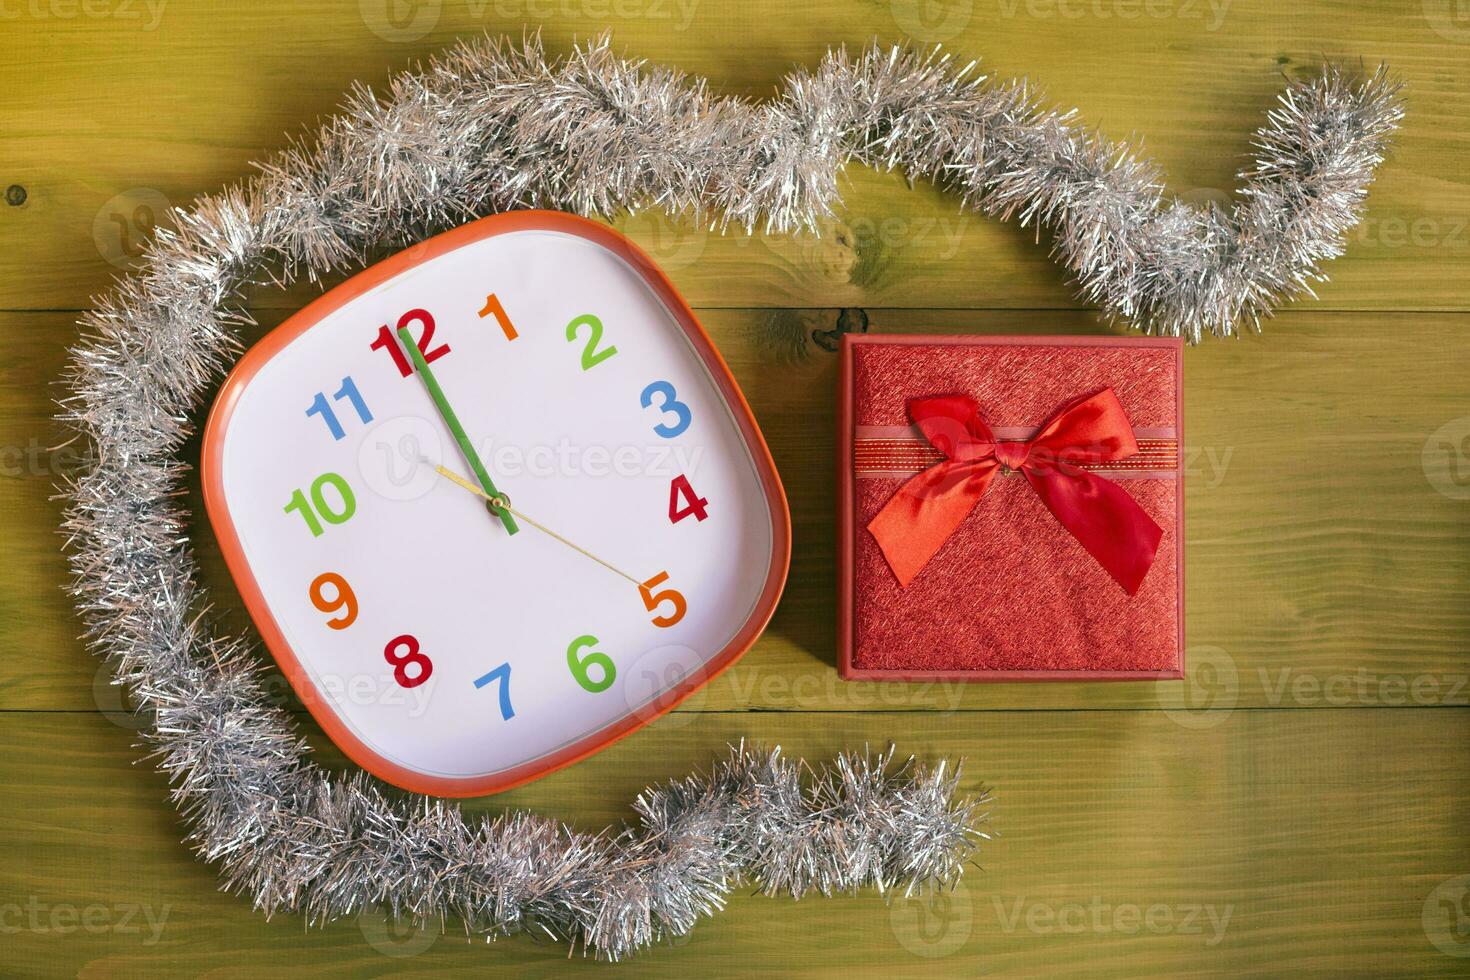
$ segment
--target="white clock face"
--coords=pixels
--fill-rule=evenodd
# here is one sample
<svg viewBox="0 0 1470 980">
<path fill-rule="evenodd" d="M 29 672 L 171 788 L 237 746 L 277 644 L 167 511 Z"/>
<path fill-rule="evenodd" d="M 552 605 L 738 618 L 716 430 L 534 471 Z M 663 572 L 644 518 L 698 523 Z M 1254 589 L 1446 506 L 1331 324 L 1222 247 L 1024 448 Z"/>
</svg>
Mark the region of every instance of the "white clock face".
<svg viewBox="0 0 1470 980">
<path fill-rule="evenodd" d="M 783 583 L 789 552 L 789 526 L 778 478 L 733 381 L 673 289 L 612 231 L 568 216 L 531 212 L 480 221 L 403 253 L 322 298 L 251 349 L 227 381 L 206 432 L 203 465 L 207 508 L 235 578 L 267 642 L 313 714 L 351 757 L 387 780 L 414 789 L 460 796 L 503 788 L 575 759 L 654 716 L 743 652 L 768 619 Z M 509 504 L 503 519 L 466 485 Z"/>
</svg>

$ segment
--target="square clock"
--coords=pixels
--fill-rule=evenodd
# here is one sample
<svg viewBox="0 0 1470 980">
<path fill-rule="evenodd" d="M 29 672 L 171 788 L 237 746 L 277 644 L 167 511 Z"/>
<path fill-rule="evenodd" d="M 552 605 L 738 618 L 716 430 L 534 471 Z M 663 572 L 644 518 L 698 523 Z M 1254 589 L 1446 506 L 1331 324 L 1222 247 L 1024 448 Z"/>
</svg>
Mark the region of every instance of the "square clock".
<svg viewBox="0 0 1470 980">
<path fill-rule="evenodd" d="M 779 477 L 752 414 L 721 356 L 671 283 L 638 248 L 604 225 L 557 212 L 523 211 L 488 217 L 428 240 L 373 266 L 298 312 L 245 353 L 222 387 L 204 430 L 201 471 L 206 509 L 232 576 L 262 637 L 297 694 L 331 738 L 357 764 L 397 787 L 446 797 L 505 790 L 587 756 L 672 708 L 747 651 L 770 619 L 786 579 L 791 525 Z"/>
</svg>

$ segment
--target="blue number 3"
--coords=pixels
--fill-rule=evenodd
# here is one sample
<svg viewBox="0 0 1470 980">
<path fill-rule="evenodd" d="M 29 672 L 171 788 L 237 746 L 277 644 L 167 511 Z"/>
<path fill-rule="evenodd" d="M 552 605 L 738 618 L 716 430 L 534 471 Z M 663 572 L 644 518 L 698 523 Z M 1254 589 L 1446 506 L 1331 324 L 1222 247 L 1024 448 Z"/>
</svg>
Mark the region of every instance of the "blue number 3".
<svg viewBox="0 0 1470 980">
<path fill-rule="evenodd" d="M 659 380 L 651 383 L 642 391 L 640 400 L 643 408 L 653 407 L 654 394 L 661 394 L 663 397 L 658 407 L 661 412 L 674 415 L 677 420 L 674 424 L 662 423 L 654 426 L 655 433 L 664 438 L 673 438 L 683 433 L 690 424 L 692 416 L 688 406 L 677 399 L 675 387 L 668 381 Z"/>
</svg>

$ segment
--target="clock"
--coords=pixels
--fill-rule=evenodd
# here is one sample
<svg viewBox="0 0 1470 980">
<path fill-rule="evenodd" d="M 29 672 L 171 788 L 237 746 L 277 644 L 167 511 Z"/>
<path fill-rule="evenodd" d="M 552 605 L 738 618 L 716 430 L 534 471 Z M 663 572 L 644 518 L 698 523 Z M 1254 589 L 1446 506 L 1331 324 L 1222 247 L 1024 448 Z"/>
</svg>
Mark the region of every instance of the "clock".
<svg viewBox="0 0 1470 980">
<path fill-rule="evenodd" d="M 395 786 L 443 796 L 480 795 L 509 788 L 582 758 L 672 708 L 745 653 L 768 622 L 784 585 L 790 554 L 790 521 L 780 480 L 755 420 L 721 356 L 673 286 L 637 247 L 606 226 L 557 212 L 523 211 L 483 218 L 398 253 L 322 296 L 251 347 L 225 380 L 205 427 L 200 464 L 206 511 L 244 603 L 277 663 L 322 728 L 354 762 Z"/>
</svg>

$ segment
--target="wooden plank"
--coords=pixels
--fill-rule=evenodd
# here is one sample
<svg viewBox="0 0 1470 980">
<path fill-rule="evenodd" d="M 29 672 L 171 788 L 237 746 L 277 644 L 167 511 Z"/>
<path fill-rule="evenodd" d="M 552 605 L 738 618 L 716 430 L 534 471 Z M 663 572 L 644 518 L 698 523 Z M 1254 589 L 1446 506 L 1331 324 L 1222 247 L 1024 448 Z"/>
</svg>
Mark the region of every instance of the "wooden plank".
<svg viewBox="0 0 1470 980">
<path fill-rule="evenodd" d="M 256 160 L 338 105 L 343 92 L 357 79 L 371 84 L 466 35 L 541 30 L 556 53 L 608 26 L 626 51 L 708 76 L 720 92 L 765 99 L 792 66 L 814 64 L 829 45 L 861 46 L 874 37 L 926 46 L 940 41 L 960 58 L 982 57 L 999 76 L 1023 75 L 1111 137 L 1137 141 L 1167 172 L 1169 190 L 1193 201 L 1227 201 L 1250 141 L 1286 76 L 1308 73 L 1324 56 L 1389 63 L 1410 82 L 1411 112 L 1398 149 L 1371 195 L 1369 219 L 1308 309 L 1466 309 L 1470 256 L 1470 186 L 1457 179 L 1470 137 L 1470 58 L 1465 58 L 1466 29 L 1448 3 L 1399 0 L 1355 8 L 1349 18 L 1330 0 L 1283 5 L 1263 0 L 1002 0 L 995 4 L 892 2 L 860 6 L 839 2 L 718 4 L 701 0 L 486 0 L 408 5 L 367 0 L 350 10 L 325 1 L 225 5 L 191 0 L 24 0 L 5 15 L 8 56 L 0 67 L 0 186 L 25 189 L 24 204 L 0 207 L 0 309 L 77 309 L 108 282 L 163 210 L 244 177 Z M 847 204 L 819 238 L 707 233 L 657 215 L 617 221 L 667 265 L 678 284 L 697 305 L 735 307 L 895 307 L 1076 308 L 1074 294 L 1030 231 L 959 213 L 952 197 L 855 168 L 846 174 Z M 298 306 L 299 294 L 261 296 L 259 305 Z"/>
<path fill-rule="evenodd" d="M 887 909 L 876 894 L 799 902 L 737 894 L 726 913 L 702 924 L 676 947 L 653 950 L 630 967 L 640 976 L 747 976 L 767 971 L 806 976 L 1157 975 L 1310 972 L 1419 976 L 1457 974 L 1464 966 L 1432 943 L 1463 955 L 1468 946 L 1444 928 L 1434 890 L 1470 870 L 1464 801 L 1470 797 L 1470 710 L 1247 711 L 1208 731 L 1183 731 L 1161 713 L 1074 712 L 957 716 L 838 713 L 822 716 L 697 714 L 680 727 L 654 726 L 589 761 L 472 808 L 526 807 L 593 829 L 627 817 L 626 805 L 644 785 L 706 764 L 726 742 L 753 735 L 813 760 L 868 742 L 968 758 L 964 787 L 993 787 L 995 840 L 955 896 L 933 908 L 900 899 Z M 127 736 L 91 713 L 0 713 L 0 794 L 0 916 L 7 971 L 23 975 L 150 976 L 367 975 L 396 970 L 438 975 L 514 969 L 532 975 L 589 973 L 606 967 L 518 938 L 489 947 L 408 929 L 388 940 L 378 917 L 308 930 L 292 915 L 267 923 L 245 900 L 219 893 L 214 872 L 187 853 L 161 777 L 140 764 Z"/>
<path fill-rule="evenodd" d="M 1189 724 L 1212 725 L 1235 707 L 1434 706 L 1470 703 L 1470 551 L 1464 511 L 1470 462 L 1462 456 L 1467 417 L 1463 380 L 1470 372 L 1464 315 L 1294 314 L 1279 317 L 1264 338 L 1201 345 L 1186 352 L 1186 444 L 1193 457 L 1188 485 L 1187 562 L 1190 681 L 1155 684 L 940 685 L 850 684 L 835 679 L 833 471 L 836 358 L 812 339 L 840 321 L 837 311 L 728 311 L 702 313 L 755 409 L 783 475 L 795 522 L 795 555 L 788 590 L 770 630 L 741 663 L 688 703 L 689 710 L 977 710 L 1001 708 L 1164 708 Z M 40 382 L 57 377 L 72 331 L 68 314 L 0 314 L 0 332 L 27 338 L 0 369 L 0 461 L 12 492 L 0 496 L 0 517 L 9 531 L 0 545 L 0 645 L 27 655 L 0 658 L 0 708 L 116 710 L 116 696 L 75 638 L 77 627 L 60 588 L 65 579 L 50 473 L 77 465 L 77 452 L 30 453 L 65 438 L 48 419 L 57 390 Z M 869 322 L 874 331 L 1091 332 L 1086 313 L 878 311 Z M 195 541 L 209 585 L 231 630 L 248 627 L 194 495 Z"/>
</svg>

